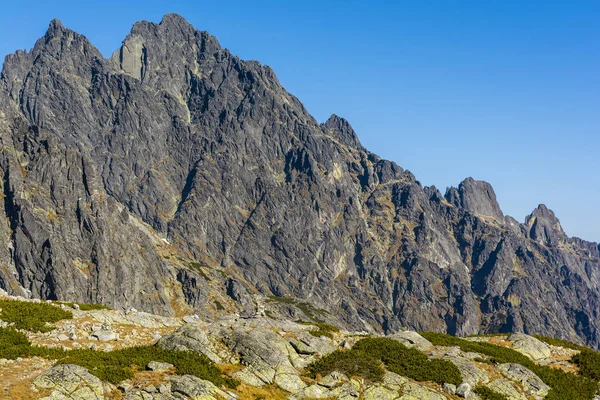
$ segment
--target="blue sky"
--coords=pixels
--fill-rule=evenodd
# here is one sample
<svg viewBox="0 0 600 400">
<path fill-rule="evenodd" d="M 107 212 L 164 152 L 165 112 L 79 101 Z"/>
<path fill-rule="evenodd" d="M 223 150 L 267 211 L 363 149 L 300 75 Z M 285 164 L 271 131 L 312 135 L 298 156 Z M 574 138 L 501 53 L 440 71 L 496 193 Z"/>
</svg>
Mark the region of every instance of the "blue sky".
<svg viewBox="0 0 600 400">
<path fill-rule="evenodd" d="M 600 109 L 600 1 L 429 0 L 425 1 L 201 1 L 47 1 L 31 0 L 27 2 L 6 2 L 0 16 L 0 55 L 31 47 L 44 33 L 51 18 L 58 18 L 68 27 L 86 35 L 106 57 L 117 49 L 135 21 L 144 19 L 159 22 L 163 14 L 177 11 L 198 28 L 215 34 L 223 46 L 245 59 L 255 59 L 273 67 L 283 85 L 300 99 L 320 122 L 333 113 L 349 119 L 366 148 L 412 171 L 425 186 L 435 184 L 442 192 L 468 176 L 492 182 L 504 212 L 522 221 L 539 203 L 545 203 L 556 212 L 568 234 L 600 242 L 599 180 Z"/>
</svg>

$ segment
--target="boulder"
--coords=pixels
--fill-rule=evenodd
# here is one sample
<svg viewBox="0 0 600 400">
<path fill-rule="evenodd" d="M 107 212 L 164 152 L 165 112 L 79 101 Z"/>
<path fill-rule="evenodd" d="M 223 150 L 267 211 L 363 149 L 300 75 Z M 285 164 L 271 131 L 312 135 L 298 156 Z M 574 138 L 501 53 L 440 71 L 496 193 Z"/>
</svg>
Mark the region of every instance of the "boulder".
<svg viewBox="0 0 600 400">
<path fill-rule="evenodd" d="M 471 393 L 471 385 L 468 383 L 461 383 L 456 389 L 456 395 L 457 395 L 464 398 L 468 398 Z"/>
<path fill-rule="evenodd" d="M 382 386 L 370 386 L 364 391 L 363 396 L 364 400 L 397 400 L 400 396 L 398 392 L 389 389 Z"/>
<path fill-rule="evenodd" d="M 548 358 L 551 356 L 551 351 L 548 345 L 541 341 L 531 336 L 521 333 L 516 333 L 509 336 L 508 341 L 512 342 L 512 348 L 517 351 L 536 361 Z"/>
<path fill-rule="evenodd" d="M 34 379 L 32 387 L 36 389 L 51 389 L 52 393 L 44 399 L 51 400 L 65 400 L 70 399 L 93 400 L 99 400 L 104 399 L 104 389 L 102 381 L 98 378 L 90 373 L 83 367 L 70 364 L 63 364 L 54 366 Z"/>
<path fill-rule="evenodd" d="M 174 368 L 174 365 L 169 363 L 163 362 L 152 361 L 148 363 L 147 368 L 149 370 L 156 372 L 163 372 Z"/>
<path fill-rule="evenodd" d="M 507 363 L 498 365 L 498 369 L 504 376 L 513 381 L 521 384 L 526 392 L 536 399 L 544 398 L 548 394 L 550 387 L 543 382 L 538 376 L 528 369 L 519 364 Z"/>
<path fill-rule="evenodd" d="M 425 386 L 414 383 L 409 381 L 403 388 L 402 395 L 398 400 L 447 400 L 443 394 L 436 392 L 429 388 Z"/>
<path fill-rule="evenodd" d="M 389 337 L 400 342 L 408 347 L 415 347 L 421 351 L 425 351 L 430 349 L 433 347 L 432 343 L 416 332 L 412 331 L 402 331 L 389 336 Z"/>
<path fill-rule="evenodd" d="M 238 355 L 244 364 L 248 366 L 246 374 L 251 373 L 266 384 L 270 384 L 274 383 L 284 390 L 288 390 L 293 375 L 298 376 L 298 380 L 294 379 L 293 387 L 300 386 L 299 373 L 292 363 L 291 359 L 300 357 L 286 339 L 271 331 L 265 328 L 257 327 L 248 330 L 241 328 L 237 328 L 229 335 L 224 338 L 224 342 L 228 346 L 230 350 Z"/>
<path fill-rule="evenodd" d="M 181 394 L 195 400 L 219 400 L 223 399 L 228 400 L 236 400 L 233 396 L 217 387 L 211 382 L 190 375 L 171 377 L 170 379 L 172 383 L 171 387 L 171 391 L 173 395 Z"/>
<path fill-rule="evenodd" d="M 209 336 L 202 327 L 196 324 L 186 324 L 181 327 L 172 334 L 161 337 L 156 345 L 167 350 L 173 350 L 194 351 L 206 355 L 212 361 L 216 363 L 235 362 L 235 358 L 225 349 L 220 348 L 210 340 Z"/>
<path fill-rule="evenodd" d="M 111 330 L 105 329 L 101 329 L 97 330 L 94 330 L 91 334 L 90 336 L 100 341 L 112 341 L 117 340 L 118 336 L 119 335 L 115 332 Z"/>
<path fill-rule="evenodd" d="M 456 385 L 448 383 L 444 383 L 443 385 L 443 389 L 445 392 L 453 395 L 456 394 Z"/>
<path fill-rule="evenodd" d="M 527 400 L 526 396 L 518 391 L 510 381 L 506 379 L 496 379 L 486 385 L 491 389 L 505 396 L 510 399 L 519 400 Z"/>
</svg>

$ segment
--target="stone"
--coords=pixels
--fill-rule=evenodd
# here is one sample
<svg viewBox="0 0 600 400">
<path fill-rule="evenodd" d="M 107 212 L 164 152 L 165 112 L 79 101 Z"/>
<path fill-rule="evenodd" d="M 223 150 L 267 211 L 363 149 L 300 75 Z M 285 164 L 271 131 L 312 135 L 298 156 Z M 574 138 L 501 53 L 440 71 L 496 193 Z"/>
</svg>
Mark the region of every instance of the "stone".
<svg viewBox="0 0 600 400">
<path fill-rule="evenodd" d="M 527 396 L 519 392 L 509 380 L 505 379 L 496 379 L 487 384 L 487 387 L 505 396 L 510 399 L 519 400 L 527 400 Z"/>
<path fill-rule="evenodd" d="M 471 393 L 471 385 L 468 383 L 461 383 L 456 389 L 456 395 L 457 395 L 464 398 L 468 398 L 468 397 Z"/>
<path fill-rule="evenodd" d="M 416 332 L 412 331 L 400 331 L 390 336 L 390 338 L 398 341 L 408 347 L 414 347 L 422 351 L 426 351 L 433 347 L 432 343 L 427 340 L 420 335 Z"/>
<path fill-rule="evenodd" d="M 104 389 L 102 381 L 98 378 L 91 374 L 84 368 L 80 366 L 68 364 L 62 364 L 51 368 L 34 379 L 32 386 L 38 389 L 47 389 L 52 391 L 49 397 L 47 397 L 48 400 L 57 399 L 67 399 L 96 400 L 104 399 Z"/>
<path fill-rule="evenodd" d="M 472 386 L 476 386 L 480 383 L 486 384 L 485 383 L 489 382 L 489 378 L 485 371 L 477 366 L 472 362 L 465 358 L 452 356 L 444 356 L 444 358 L 452 362 L 459 370 L 464 381 Z"/>
<path fill-rule="evenodd" d="M 370 386 L 364 391 L 363 396 L 364 400 L 397 400 L 400 396 L 398 392 L 386 388 L 381 386 Z"/>
<path fill-rule="evenodd" d="M 233 399 L 229 394 L 218 388 L 214 384 L 191 375 L 179 376 L 171 377 L 171 392 L 174 394 L 182 394 L 196 400 L 217 400 L 221 398 L 226 400 Z"/>
<path fill-rule="evenodd" d="M 186 324 L 181 327 L 172 334 L 163 336 L 158 340 L 157 345 L 162 348 L 168 350 L 194 351 L 206 355 L 212 361 L 216 363 L 223 363 L 231 361 L 232 355 L 228 352 L 214 344 L 205 330 L 201 327 L 194 324 Z"/>
<path fill-rule="evenodd" d="M 551 351 L 548 345 L 541 341 L 531 336 L 520 333 L 514 333 L 509 336 L 508 339 L 512 344 L 513 349 L 527 356 L 533 360 L 537 361 L 551 357 Z"/>
<path fill-rule="evenodd" d="M 295 394 L 303 390 L 307 385 L 300 377 L 297 371 L 293 373 L 278 373 L 275 375 L 274 382 L 279 388 L 288 392 Z"/>
<path fill-rule="evenodd" d="M 456 385 L 448 383 L 444 383 L 443 386 L 443 388 L 445 392 L 453 395 L 456 394 L 456 389 L 457 389 Z"/>
<path fill-rule="evenodd" d="M 118 335 L 117 334 L 117 333 L 111 330 L 101 329 L 97 330 L 94 330 L 91 334 L 90 336 L 100 341 L 112 341 L 117 340 Z"/>
<path fill-rule="evenodd" d="M 312 385 L 307 387 L 303 390 L 302 394 L 302 398 L 319 399 L 325 399 L 331 397 L 331 393 L 328 389 L 321 386 L 317 384 Z"/>
<path fill-rule="evenodd" d="M 326 388 L 331 389 L 340 384 L 349 380 L 349 378 L 344 374 L 335 371 L 331 373 L 322 378 L 317 384 Z"/>
<path fill-rule="evenodd" d="M 509 379 L 522 385 L 525 391 L 537 399 L 543 398 L 548 394 L 550 387 L 544 383 L 541 379 L 530 370 L 519 364 L 506 363 L 504 364 L 499 364 L 498 369 L 503 375 Z"/>
<path fill-rule="evenodd" d="M 174 365 L 164 362 L 162 362 L 152 361 L 148 363 L 147 368 L 149 370 L 156 372 L 164 372 L 169 370 L 174 369 Z"/>
<path fill-rule="evenodd" d="M 446 400 L 446 396 L 440 393 L 437 393 L 431 389 L 425 386 L 414 383 L 409 381 L 404 387 L 402 391 L 402 395 L 398 398 L 401 400 Z"/>
</svg>

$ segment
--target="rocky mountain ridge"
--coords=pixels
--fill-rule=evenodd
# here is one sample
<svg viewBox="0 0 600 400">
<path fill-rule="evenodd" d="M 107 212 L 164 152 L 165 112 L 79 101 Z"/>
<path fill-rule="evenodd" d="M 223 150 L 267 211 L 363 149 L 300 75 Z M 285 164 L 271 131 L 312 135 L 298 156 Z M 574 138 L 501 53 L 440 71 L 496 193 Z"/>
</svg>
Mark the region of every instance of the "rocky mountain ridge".
<svg viewBox="0 0 600 400">
<path fill-rule="evenodd" d="M 334 322 L 355 330 L 394 332 L 406 328 L 464 335 L 482 332 L 524 332 L 571 339 L 597 348 L 600 344 L 598 310 L 600 306 L 600 248 L 597 244 L 566 236 L 556 216 L 542 204 L 522 224 L 502 213 L 491 185 L 470 178 L 443 194 L 434 187 L 423 187 L 410 172 L 365 150 L 349 123 L 336 115 L 320 125 L 296 98 L 283 89 L 271 68 L 235 57 L 210 34 L 196 30 L 179 15 L 166 15 L 160 23 L 137 22 L 119 50 L 106 60 L 86 38 L 55 20 L 30 52 L 20 51 L 7 57 L 0 78 L 0 167 L 3 177 L 1 210 L 7 222 L 0 225 L 0 287 L 11 294 L 39 298 L 106 304 L 116 309 L 134 308 L 164 315 L 196 314 L 208 321 L 233 312 L 254 313 L 257 296 L 267 296 L 273 313 L 293 319 Z"/>
</svg>

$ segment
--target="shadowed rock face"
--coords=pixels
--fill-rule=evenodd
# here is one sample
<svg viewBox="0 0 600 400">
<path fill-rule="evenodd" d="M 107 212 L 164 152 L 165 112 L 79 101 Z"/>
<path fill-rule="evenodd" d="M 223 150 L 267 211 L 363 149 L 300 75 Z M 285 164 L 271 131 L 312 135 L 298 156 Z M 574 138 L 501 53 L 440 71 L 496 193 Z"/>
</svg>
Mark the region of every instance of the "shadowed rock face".
<svg viewBox="0 0 600 400">
<path fill-rule="evenodd" d="M 0 286 L 11 293 L 128 307 L 165 314 L 193 311 L 207 315 L 217 297 L 223 303 L 228 293 L 247 309 L 252 302 L 251 293 L 299 298 L 329 312 L 354 329 L 397 331 L 404 327 L 462 334 L 499 331 L 521 331 L 582 340 L 595 347 L 600 344 L 597 314 L 600 290 L 600 252 L 597 244 L 566 237 L 552 212 L 540 206 L 523 225 L 502 214 L 490 184 L 469 179 L 443 196 L 435 187 L 423 187 L 410 172 L 365 150 L 347 121 L 334 115 L 321 125 L 280 85 L 271 68 L 230 55 L 209 33 L 197 31 L 180 16 L 166 15 L 161 23 L 138 22 L 115 55 L 106 60 L 87 39 L 54 21 L 32 50 L 7 56 L 0 80 L 0 167 L 3 179 L 1 211 L 6 217 L 0 233 L 6 246 L 0 247 Z"/>
</svg>

